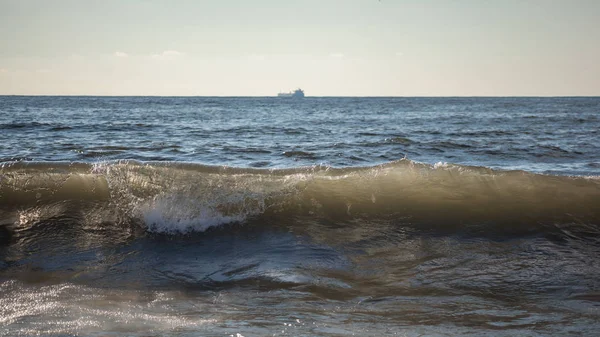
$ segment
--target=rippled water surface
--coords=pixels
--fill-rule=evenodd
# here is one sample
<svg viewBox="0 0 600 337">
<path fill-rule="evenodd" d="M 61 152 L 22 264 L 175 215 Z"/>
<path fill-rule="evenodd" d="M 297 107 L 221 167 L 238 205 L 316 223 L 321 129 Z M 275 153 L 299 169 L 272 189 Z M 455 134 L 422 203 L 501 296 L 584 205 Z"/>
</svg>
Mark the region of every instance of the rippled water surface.
<svg viewBox="0 0 600 337">
<path fill-rule="evenodd" d="M 600 98 L 307 98 L 303 100 L 284 100 L 276 98 L 48 97 L 1 97 L 0 101 L 1 159 L 5 161 L 14 160 L 61 161 L 93 161 L 122 159 L 188 161 L 207 164 L 250 167 L 292 167 L 319 164 L 338 166 L 368 166 L 404 158 L 430 163 L 442 162 L 503 168 L 516 168 L 540 172 L 578 174 L 598 174 L 600 168 L 599 155 Z"/>
<path fill-rule="evenodd" d="M 271 335 L 294 336 L 440 336 L 489 335 L 500 336 L 595 335 L 600 327 L 600 98 L 308 98 L 304 99 L 180 97 L 0 97 L 0 336 L 262 336 Z"/>
</svg>

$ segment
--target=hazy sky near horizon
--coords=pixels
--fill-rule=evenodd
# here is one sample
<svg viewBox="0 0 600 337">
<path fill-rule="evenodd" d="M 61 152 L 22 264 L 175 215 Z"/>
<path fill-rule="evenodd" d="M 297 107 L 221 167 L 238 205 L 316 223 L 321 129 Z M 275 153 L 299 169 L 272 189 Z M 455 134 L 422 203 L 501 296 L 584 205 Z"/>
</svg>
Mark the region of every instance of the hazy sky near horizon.
<svg viewBox="0 0 600 337">
<path fill-rule="evenodd" d="M 131 95 L 168 95 L 267 96 L 301 87 L 311 96 L 423 96 L 600 95 L 600 0 L 509 0 L 495 1 L 473 0 L 299 0 L 293 1 L 271 0 L 185 0 L 173 1 L 151 0 L 114 0 L 94 1 L 66 0 L 0 0 L 0 94 Z"/>
</svg>

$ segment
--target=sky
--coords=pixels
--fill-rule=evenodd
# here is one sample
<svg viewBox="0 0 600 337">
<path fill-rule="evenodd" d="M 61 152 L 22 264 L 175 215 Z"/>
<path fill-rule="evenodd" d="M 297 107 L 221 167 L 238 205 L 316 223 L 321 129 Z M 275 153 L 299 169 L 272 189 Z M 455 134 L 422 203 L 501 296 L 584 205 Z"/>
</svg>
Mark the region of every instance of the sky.
<svg viewBox="0 0 600 337">
<path fill-rule="evenodd" d="M 0 95 L 128 95 L 203 96 L 271 96 L 300 87 L 311 96 L 600 96 L 600 0 L 309 0 L 102 0 L 0 0 Z"/>
</svg>

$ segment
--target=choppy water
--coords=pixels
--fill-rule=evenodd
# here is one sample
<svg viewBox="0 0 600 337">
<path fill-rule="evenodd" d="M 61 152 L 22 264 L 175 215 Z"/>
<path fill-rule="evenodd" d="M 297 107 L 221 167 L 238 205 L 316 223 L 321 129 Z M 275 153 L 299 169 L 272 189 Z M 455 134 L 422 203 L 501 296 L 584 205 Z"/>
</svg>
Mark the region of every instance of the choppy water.
<svg viewBox="0 0 600 337">
<path fill-rule="evenodd" d="M 213 336 L 474 335 L 594 335 L 600 327 L 600 98 L 307 98 L 303 100 L 268 98 L 56 97 L 0 97 L 0 335 L 121 336 Z"/>
</svg>

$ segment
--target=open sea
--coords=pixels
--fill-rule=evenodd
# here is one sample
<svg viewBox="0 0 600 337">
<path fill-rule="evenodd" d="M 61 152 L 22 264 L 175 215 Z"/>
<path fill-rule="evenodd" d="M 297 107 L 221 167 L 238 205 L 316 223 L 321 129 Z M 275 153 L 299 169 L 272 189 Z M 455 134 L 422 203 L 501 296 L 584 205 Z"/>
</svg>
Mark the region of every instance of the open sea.
<svg viewBox="0 0 600 337">
<path fill-rule="evenodd" d="M 568 336 L 592 336 L 600 333 L 600 98 L 344 98 L 100 97 L 0 96 L 0 336 Z"/>
</svg>

